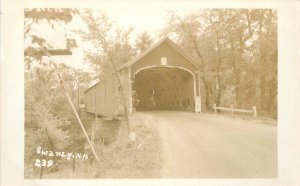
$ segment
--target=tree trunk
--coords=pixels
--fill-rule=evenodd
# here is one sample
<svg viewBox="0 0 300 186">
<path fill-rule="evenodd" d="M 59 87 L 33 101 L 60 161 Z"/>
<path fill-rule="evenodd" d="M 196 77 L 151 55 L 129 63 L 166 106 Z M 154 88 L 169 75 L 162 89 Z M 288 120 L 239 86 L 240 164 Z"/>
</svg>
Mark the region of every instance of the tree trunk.
<svg viewBox="0 0 300 186">
<path fill-rule="evenodd" d="M 216 100 L 216 105 L 219 106 L 220 106 L 221 98 L 222 89 L 223 88 L 219 87 Z"/>
<path fill-rule="evenodd" d="M 75 171 L 75 162 L 76 164 L 75 158 L 73 158 L 73 162 L 72 165 L 73 163 L 72 170 L 74 174 Z"/>
<path fill-rule="evenodd" d="M 201 62 L 200 67 L 203 72 L 205 68 L 205 65 L 203 57 L 201 53 L 200 52 L 200 48 L 197 43 L 197 39 L 195 35 L 194 36 L 190 30 L 189 32 L 190 36 L 194 45 L 196 53 L 201 60 Z M 210 92 L 209 84 L 205 76 L 203 75 L 202 74 L 201 78 L 204 84 L 206 95 L 205 102 L 206 108 L 207 110 L 211 110 L 210 103 L 210 96 L 211 90 Z"/>
<path fill-rule="evenodd" d="M 265 83 L 266 85 L 265 78 L 265 57 L 264 53 L 263 42 L 262 38 L 263 38 L 262 28 L 263 26 L 262 19 L 260 19 L 259 22 L 259 30 L 260 48 L 260 109 L 264 111 L 265 111 Z"/>
<path fill-rule="evenodd" d="M 55 148 L 51 138 L 48 132 L 48 130 L 49 129 L 45 128 L 45 132 L 49 143 L 52 151 L 54 151 Z M 41 169 L 39 177 L 39 179 L 42 179 L 44 172 L 44 166 L 42 166 Z"/>
<path fill-rule="evenodd" d="M 112 65 L 118 81 L 120 88 L 121 96 L 121 100 L 122 98 L 124 108 L 125 120 L 127 128 L 128 135 L 129 133 L 130 135 L 131 129 L 129 121 L 129 111 L 128 113 L 129 109 L 127 107 L 125 95 L 123 85 L 121 81 L 120 75 L 117 69 L 113 59 L 110 54 L 108 50 L 107 53 L 109 57 L 110 61 Z"/>
<path fill-rule="evenodd" d="M 210 100 L 209 102 L 210 98 L 210 93 L 208 83 L 205 77 L 203 76 L 201 76 L 201 78 L 204 84 L 206 95 L 205 101 L 206 109 L 208 110 L 212 109 L 210 107 Z"/>
<path fill-rule="evenodd" d="M 235 53 L 234 48 L 233 41 L 231 41 L 231 45 L 232 61 L 233 68 L 235 80 L 235 99 L 236 107 L 240 108 L 241 104 L 240 99 L 240 87 L 239 89 L 240 83 L 240 72 L 237 67 L 237 65 L 235 60 L 234 51 Z M 242 45 L 240 42 L 240 48 L 239 52 L 240 60 L 242 60 L 242 55 L 241 51 L 242 53 L 241 46 Z"/>
<path fill-rule="evenodd" d="M 44 170 L 44 167 L 42 165 L 39 177 L 39 179 L 42 179 Z"/>
<path fill-rule="evenodd" d="M 218 57 L 217 72 L 217 79 L 218 91 L 216 101 L 217 106 L 220 106 L 222 89 L 223 88 L 222 81 L 221 73 L 219 72 L 221 72 L 222 56 L 221 48 L 220 44 L 220 40 L 219 35 L 217 30 L 215 30 L 216 34 L 217 41 L 216 39 L 216 41 L 218 53 Z"/>
</svg>

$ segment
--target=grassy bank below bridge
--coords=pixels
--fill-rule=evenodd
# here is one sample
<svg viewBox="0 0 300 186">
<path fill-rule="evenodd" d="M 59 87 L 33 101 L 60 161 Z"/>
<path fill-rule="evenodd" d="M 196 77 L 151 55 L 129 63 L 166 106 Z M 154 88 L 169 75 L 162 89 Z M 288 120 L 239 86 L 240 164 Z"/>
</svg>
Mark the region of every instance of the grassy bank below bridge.
<svg viewBox="0 0 300 186">
<path fill-rule="evenodd" d="M 100 165 L 94 160 L 92 164 L 88 161 L 77 161 L 75 170 L 72 169 L 72 161 L 62 166 L 60 170 L 54 173 L 45 175 L 43 178 L 65 178 L 69 179 L 104 178 L 160 178 L 163 164 L 162 145 L 160 138 L 157 131 L 154 126 L 155 119 L 150 116 L 146 116 L 141 113 L 134 113 L 130 115 L 130 122 L 132 131 L 136 134 L 136 143 L 129 143 L 128 138 L 126 125 L 122 123 L 120 127 L 118 137 L 115 142 L 108 145 L 101 144 L 96 146 L 96 150 L 100 160 Z"/>
</svg>

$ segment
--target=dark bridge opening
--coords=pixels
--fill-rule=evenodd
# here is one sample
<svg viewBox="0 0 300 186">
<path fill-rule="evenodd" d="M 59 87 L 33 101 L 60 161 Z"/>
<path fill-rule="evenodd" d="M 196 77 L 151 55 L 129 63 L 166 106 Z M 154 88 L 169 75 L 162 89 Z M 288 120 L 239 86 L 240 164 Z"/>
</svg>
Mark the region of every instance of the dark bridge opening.
<svg viewBox="0 0 300 186">
<path fill-rule="evenodd" d="M 133 85 L 134 96 L 133 97 L 133 107 L 137 110 L 177 110 L 194 111 L 195 107 L 194 96 L 194 83 L 192 74 L 185 70 L 179 68 L 159 67 L 150 68 L 139 71 L 135 76 L 135 81 Z"/>
</svg>

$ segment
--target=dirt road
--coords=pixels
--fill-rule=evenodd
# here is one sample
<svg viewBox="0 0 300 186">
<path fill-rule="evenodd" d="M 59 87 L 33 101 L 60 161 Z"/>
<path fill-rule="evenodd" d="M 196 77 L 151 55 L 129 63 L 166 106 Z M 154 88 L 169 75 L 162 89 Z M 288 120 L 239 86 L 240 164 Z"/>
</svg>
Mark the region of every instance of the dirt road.
<svg viewBox="0 0 300 186">
<path fill-rule="evenodd" d="M 162 139 L 165 151 L 165 161 L 163 173 L 163 177 L 168 178 L 269 178 L 277 176 L 277 127 L 268 125 L 262 124 L 257 121 L 249 121 L 222 115 L 206 114 L 196 114 L 189 112 L 165 111 L 145 112 L 157 119 L 156 126 Z"/>
</svg>

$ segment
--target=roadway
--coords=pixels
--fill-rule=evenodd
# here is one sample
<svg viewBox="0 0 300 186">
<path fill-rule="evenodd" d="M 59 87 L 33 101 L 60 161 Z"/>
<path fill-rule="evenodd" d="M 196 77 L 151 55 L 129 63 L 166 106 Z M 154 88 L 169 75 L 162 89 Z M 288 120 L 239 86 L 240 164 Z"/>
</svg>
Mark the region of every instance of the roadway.
<svg viewBox="0 0 300 186">
<path fill-rule="evenodd" d="M 160 135 L 164 148 L 163 156 L 164 158 L 163 178 L 271 178 L 277 176 L 277 127 L 275 126 L 264 124 L 260 121 L 256 120 L 247 120 L 229 116 L 210 114 L 195 114 L 191 112 L 167 111 L 152 111 L 143 113 L 155 117 L 155 125 Z"/>
</svg>

